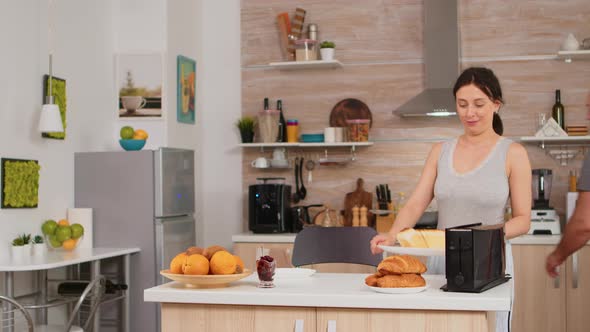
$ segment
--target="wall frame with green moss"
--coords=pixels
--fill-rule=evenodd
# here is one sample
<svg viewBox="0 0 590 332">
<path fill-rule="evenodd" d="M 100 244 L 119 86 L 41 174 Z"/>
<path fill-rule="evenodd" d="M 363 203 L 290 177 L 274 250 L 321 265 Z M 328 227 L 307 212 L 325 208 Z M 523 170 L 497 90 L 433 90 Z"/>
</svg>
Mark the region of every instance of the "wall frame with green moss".
<svg viewBox="0 0 590 332">
<path fill-rule="evenodd" d="M 39 176 L 40 166 L 37 160 L 27 160 L 19 159 L 1 158 L 1 169 L 2 173 L 1 180 L 1 192 L 2 194 L 0 208 L 36 208 L 38 205 Z"/>
</svg>

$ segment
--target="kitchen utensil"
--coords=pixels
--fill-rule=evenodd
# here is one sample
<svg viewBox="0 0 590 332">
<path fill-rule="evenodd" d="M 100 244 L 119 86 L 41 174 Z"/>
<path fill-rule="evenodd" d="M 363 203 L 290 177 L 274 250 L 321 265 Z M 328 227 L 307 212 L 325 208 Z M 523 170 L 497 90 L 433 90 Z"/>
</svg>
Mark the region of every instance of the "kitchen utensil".
<svg viewBox="0 0 590 332">
<path fill-rule="evenodd" d="M 277 15 L 277 23 L 279 28 L 280 36 L 281 51 L 282 51 L 286 60 L 291 61 L 295 60 L 294 47 L 293 42 L 289 38 L 289 34 L 291 34 L 291 25 L 288 13 L 284 12 Z"/>
<path fill-rule="evenodd" d="M 296 206 L 292 208 L 293 232 L 298 232 L 302 230 L 305 226 L 313 225 L 312 220 L 310 216 L 310 208 L 317 208 L 324 206 L 321 204 L 311 204 L 313 205 L 301 206 Z"/>
<path fill-rule="evenodd" d="M 353 119 L 366 119 L 370 120 L 369 127 L 372 127 L 372 115 L 370 110 L 367 105 L 363 102 L 357 99 L 352 98 L 348 98 L 340 101 L 333 107 L 330 116 L 330 127 L 348 127 L 346 120 Z"/>
<path fill-rule="evenodd" d="M 365 206 L 368 210 L 372 209 L 372 193 L 366 192 L 363 188 L 364 184 L 364 180 L 361 178 L 357 178 L 357 186 L 355 191 L 346 194 L 344 204 L 344 226 L 352 226 L 352 209 L 355 205 L 359 207 Z M 367 217 L 369 226 L 372 226 L 374 223 L 374 214 L 369 212 Z"/>
<path fill-rule="evenodd" d="M 295 182 L 295 191 L 293 195 L 293 201 L 294 203 L 298 203 L 301 199 L 301 197 L 299 195 L 299 161 L 297 156 L 295 159 L 294 165 L 295 164 L 294 170 Z"/>
<path fill-rule="evenodd" d="M 306 163 L 305 165 L 308 172 L 308 184 L 311 184 L 312 182 L 312 172 L 315 167 L 315 161 L 314 161 L 311 159 L 309 159 Z"/>
<path fill-rule="evenodd" d="M 391 192 L 388 186 L 388 184 L 385 184 L 386 194 L 385 192 L 386 196 L 386 201 L 389 203 L 393 202 L 391 200 Z"/>
<path fill-rule="evenodd" d="M 307 192 L 307 191 L 304 185 L 303 177 L 302 173 L 303 167 L 304 158 L 302 157 L 301 156 L 299 163 L 299 178 L 301 181 L 301 187 L 299 191 L 299 193 L 301 200 L 304 200 L 306 196 Z"/>
<path fill-rule="evenodd" d="M 258 158 L 254 160 L 251 162 L 251 166 L 257 168 L 267 168 L 269 167 L 269 163 L 267 159 L 263 157 L 258 157 Z"/>
<path fill-rule="evenodd" d="M 366 286 L 369 288 L 373 291 L 378 293 L 393 294 L 409 294 L 418 293 L 424 291 L 430 287 L 427 284 L 426 286 L 418 287 L 401 287 L 393 288 Z"/>
<path fill-rule="evenodd" d="M 301 141 L 305 143 L 309 143 L 324 142 L 324 135 L 323 133 L 321 134 L 302 134 L 301 137 Z"/>
<path fill-rule="evenodd" d="M 296 39 L 300 39 L 302 36 L 302 34 L 304 23 L 306 12 L 304 9 L 300 8 L 296 8 L 294 17 L 291 26 L 291 33 Z"/>
<path fill-rule="evenodd" d="M 244 269 L 244 272 L 239 274 L 219 275 L 194 275 L 176 274 L 170 273 L 169 269 L 160 271 L 161 275 L 169 279 L 188 285 L 196 287 L 211 288 L 216 288 L 227 287 L 229 283 L 242 279 L 252 274 L 252 270 L 248 269 Z"/>
</svg>

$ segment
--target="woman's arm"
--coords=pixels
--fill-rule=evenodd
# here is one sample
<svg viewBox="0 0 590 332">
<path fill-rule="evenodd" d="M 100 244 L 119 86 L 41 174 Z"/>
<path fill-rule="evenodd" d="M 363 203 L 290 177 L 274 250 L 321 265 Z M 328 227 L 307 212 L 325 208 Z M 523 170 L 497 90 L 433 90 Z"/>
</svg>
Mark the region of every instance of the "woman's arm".
<svg viewBox="0 0 590 332">
<path fill-rule="evenodd" d="M 402 229 L 413 227 L 432 200 L 434 196 L 434 185 L 437 174 L 437 165 L 443 143 L 437 143 L 432 148 L 428 156 L 419 181 L 415 189 L 404 206 L 395 217 L 395 221 L 392 227 L 388 233 L 376 235 L 371 241 L 371 249 L 373 253 L 379 253 L 383 251 L 376 246 L 380 244 L 386 245 L 390 245 L 394 243 L 397 235 Z"/>
<path fill-rule="evenodd" d="M 512 143 L 509 149 L 507 159 L 507 172 L 509 179 L 509 185 L 512 213 L 512 218 L 505 223 L 505 236 L 510 239 L 527 233 L 530 227 L 531 208 L 532 196 L 532 178 L 530 162 L 528 158 L 528 154 L 523 146 L 517 143 Z"/>
</svg>

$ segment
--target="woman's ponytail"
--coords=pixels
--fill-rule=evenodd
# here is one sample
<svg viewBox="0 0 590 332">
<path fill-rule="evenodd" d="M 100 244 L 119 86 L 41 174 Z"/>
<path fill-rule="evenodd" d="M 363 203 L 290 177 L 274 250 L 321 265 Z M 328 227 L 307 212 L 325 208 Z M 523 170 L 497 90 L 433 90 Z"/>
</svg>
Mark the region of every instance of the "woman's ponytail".
<svg viewBox="0 0 590 332">
<path fill-rule="evenodd" d="M 492 126 L 494 130 L 498 135 L 502 136 L 503 132 L 503 124 L 498 112 L 494 112 Z"/>
</svg>

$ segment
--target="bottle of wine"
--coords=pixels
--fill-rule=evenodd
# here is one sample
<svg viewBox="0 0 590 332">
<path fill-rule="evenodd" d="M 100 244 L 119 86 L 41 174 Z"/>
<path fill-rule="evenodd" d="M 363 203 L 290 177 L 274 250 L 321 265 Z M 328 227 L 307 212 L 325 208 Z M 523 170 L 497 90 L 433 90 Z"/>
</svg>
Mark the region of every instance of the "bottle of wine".
<svg viewBox="0 0 590 332">
<path fill-rule="evenodd" d="M 264 99 L 264 110 L 268 110 L 269 108 L 269 99 L 270 98 L 266 97 Z"/>
<path fill-rule="evenodd" d="M 278 99 L 280 100 L 277 100 L 277 110 L 280 112 L 279 117 L 280 115 L 279 122 L 279 130 L 277 140 L 277 142 L 287 142 L 287 128 L 286 123 L 282 109 L 282 100 Z"/>
<path fill-rule="evenodd" d="M 553 105 L 552 112 L 552 117 L 560 126 L 563 130 L 566 130 L 564 114 L 564 107 L 561 103 L 560 91 L 559 89 L 555 91 L 555 104 Z"/>
</svg>

